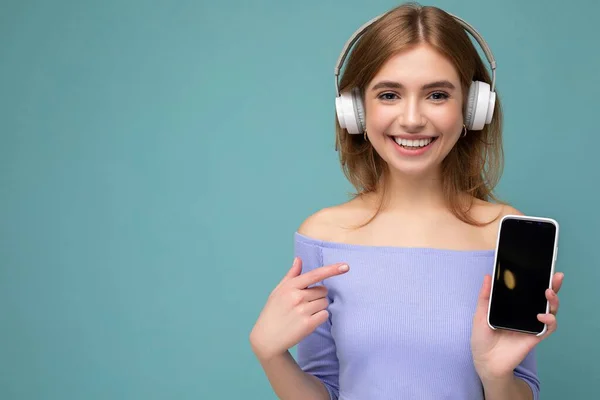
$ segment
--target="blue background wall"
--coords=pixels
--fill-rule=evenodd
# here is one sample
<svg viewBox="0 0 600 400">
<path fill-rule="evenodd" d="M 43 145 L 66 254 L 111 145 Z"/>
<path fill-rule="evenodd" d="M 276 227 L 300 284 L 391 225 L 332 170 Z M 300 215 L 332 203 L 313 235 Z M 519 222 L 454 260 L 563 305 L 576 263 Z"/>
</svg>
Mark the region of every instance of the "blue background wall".
<svg viewBox="0 0 600 400">
<path fill-rule="evenodd" d="M 398 4 L 392 1 L 170 1 L 108 0 L 103 2 L 58 0 L 54 2 L 3 0 L 0 9 L 0 399 L 261 399 L 276 398 L 249 347 L 248 334 L 269 293 L 292 263 L 292 234 L 305 217 L 323 207 L 345 201 L 351 188 L 342 176 L 333 147 L 334 65 L 347 38 L 360 24 Z M 525 213 L 555 217 L 561 224 L 561 251 L 557 268 L 566 273 L 557 333 L 539 346 L 539 367 L 544 399 L 587 398 L 600 390 L 598 293 L 600 258 L 597 245 L 600 220 L 597 210 L 600 142 L 597 128 L 600 58 L 597 49 L 599 3 L 595 2 L 501 1 L 458 0 L 430 2 L 470 21 L 488 41 L 498 61 L 498 89 L 505 106 L 506 169 L 498 193 Z"/>
</svg>

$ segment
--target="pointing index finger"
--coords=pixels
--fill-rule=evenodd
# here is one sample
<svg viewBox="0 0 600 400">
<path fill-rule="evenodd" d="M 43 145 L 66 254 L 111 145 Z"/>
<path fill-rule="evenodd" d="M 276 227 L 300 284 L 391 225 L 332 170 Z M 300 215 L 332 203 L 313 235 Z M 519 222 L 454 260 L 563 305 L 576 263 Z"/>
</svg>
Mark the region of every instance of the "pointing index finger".
<svg viewBox="0 0 600 400">
<path fill-rule="evenodd" d="M 340 275 L 348 271 L 349 269 L 348 265 L 343 263 L 339 263 L 337 264 L 329 265 L 320 267 L 296 277 L 294 286 L 298 288 L 302 289 L 306 288 L 311 285 L 333 276 Z"/>
</svg>

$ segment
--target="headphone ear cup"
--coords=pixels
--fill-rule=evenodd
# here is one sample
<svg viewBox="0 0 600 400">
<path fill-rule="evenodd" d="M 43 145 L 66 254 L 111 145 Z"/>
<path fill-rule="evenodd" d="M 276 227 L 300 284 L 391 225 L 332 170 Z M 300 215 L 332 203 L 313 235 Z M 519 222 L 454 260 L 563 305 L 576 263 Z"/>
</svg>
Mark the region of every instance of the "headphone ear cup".
<svg viewBox="0 0 600 400">
<path fill-rule="evenodd" d="M 490 91 L 490 86 L 488 83 L 480 81 L 473 81 L 470 86 L 468 95 L 466 112 L 465 113 L 465 124 L 468 130 L 483 130 L 484 124 L 490 124 L 495 106 L 496 93 Z"/>
<path fill-rule="evenodd" d="M 476 82 L 472 81 L 470 85 L 468 94 L 466 111 L 465 112 L 465 120 L 464 122 L 468 130 L 473 130 L 474 113 L 476 106 L 476 98 L 478 94 L 477 92 L 478 88 Z"/>
<path fill-rule="evenodd" d="M 357 107 L 354 100 L 354 95 L 353 91 L 344 91 L 335 99 L 336 111 L 338 122 L 341 128 L 346 129 L 349 134 L 357 134 L 362 133 L 360 122 L 357 117 Z"/>
<path fill-rule="evenodd" d="M 364 133 L 366 128 L 365 117 L 364 107 L 361 96 L 359 88 L 355 87 L 352 91 L 353 102 L 356 119 L 360 134 Z"/>
</svg>

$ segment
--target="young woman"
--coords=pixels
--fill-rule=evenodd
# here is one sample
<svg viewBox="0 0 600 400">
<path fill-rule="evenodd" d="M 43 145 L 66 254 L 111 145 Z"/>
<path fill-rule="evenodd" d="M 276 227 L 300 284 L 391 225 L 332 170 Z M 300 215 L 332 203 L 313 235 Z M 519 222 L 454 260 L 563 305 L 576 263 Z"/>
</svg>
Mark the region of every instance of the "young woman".
<svg viewBox="0 0 600 400">
<path fill-rule="evenodd" d="M 360 39 L 351 53 L 340 83 L 343 95 L 337 99 L 336 143 L 344 172 L 357 191 L 351 201 L 322 209 L 305 220 L 295 234 L 296 259 L 288 273 L 272 292 L 250 335 L 251 344 L 276 394 L 282 399 L 340 399 L 357 400 L 390 399 L 537 399 L 540 391 L 534 347 L 555 331 L 562 274 L 556 274 L 546 296 L 550 303 L 550 313 L 537 315 L 549 328 L 543 336 L 489 328 L 486 320 L 499 219 L 505 215 L 522 213 L 495 198 L 492 191 L 502 171 L 502 107 L 494 92 L 495 83 L 466 33 L 465 22 L 437 8 L 405 3 L 364 26 Z M 297 344 L 297 361 L 288 351 Z M 479 37 L 487 56 L 489 50 Z"/>
</svg>

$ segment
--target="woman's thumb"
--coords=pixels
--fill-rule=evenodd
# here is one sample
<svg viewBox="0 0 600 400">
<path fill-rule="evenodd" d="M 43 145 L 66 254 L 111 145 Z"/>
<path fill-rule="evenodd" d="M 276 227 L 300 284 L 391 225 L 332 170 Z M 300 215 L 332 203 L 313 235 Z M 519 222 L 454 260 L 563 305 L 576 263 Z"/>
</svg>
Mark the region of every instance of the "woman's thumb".
<svg viewBox="0 0 600 400">
<path fill-rule="evenodd" d="M 478 308 L 481 308 L 486 310 L 487 312 L 487 308 L 489 303 L 491 288 L 491 276 L 487 274 L 484 277 L 483 283 L 481 287 L 478 299 Z"/>
<path fill-rule="evenodd" d="M 278 289 L 283 284 L 289 280 L 301 274 L 302 268 L 302 262 L 300 258 L 295 256 L 292 266 L 286 274 L 280 281 L 275 288 L 274 291 Z"/>
<path fill-rule="evenodd" d="M 287 280 L 295 277 L 301 274 L 302 270 L 302 262 L 301 258 L 297 256 L 298 257 L 295 257 L 293 261 L 292 266 L 285 276 L 284 280 Z"/>
</svg>

